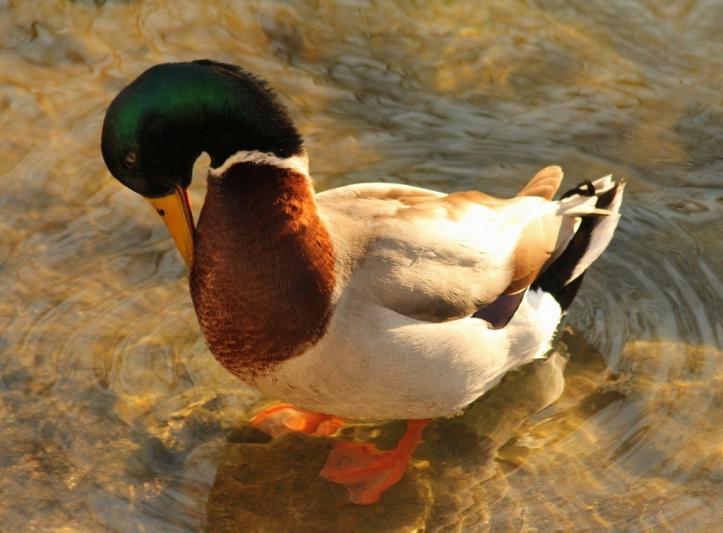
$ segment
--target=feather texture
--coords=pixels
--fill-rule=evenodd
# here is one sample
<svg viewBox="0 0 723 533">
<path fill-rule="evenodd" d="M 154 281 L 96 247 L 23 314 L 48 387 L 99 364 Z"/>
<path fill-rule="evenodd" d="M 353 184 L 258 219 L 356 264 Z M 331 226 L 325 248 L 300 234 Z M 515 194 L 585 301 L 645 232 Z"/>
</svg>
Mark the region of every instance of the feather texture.
<svg viewBox="0 0 723 533">
<path fill-rule="evenodd" d="M 333 313 L 324 337 L 302 354 L 279 363 L 271 372 L 254 377 L 254 384 L 272 396 L 282 398 L 307 409 L 353 418 L 423 418 L 455 414 L 496 384 L 506 371 L 546 354 L 563 311 L 553 295 L 537 285 L 531 290 L 529 286 L 561 257 L 581 227 L 581 216 L 606 221 L 605 213 L 618 210 L 619 199 L 599 207 L 596 195 L 572 194 L 558 202 L 547 199 L 556 191 L 563 172 L 557 167 L 548 167 L 536 175 L 515 198 L 502 199 L 476 192 L 446 194 L 413 187 L 391 184 L 356 184 L 317 194 L 315 200 L 320 218 L 329 231 L 333 243 L 337 284 L 332 299 Z M 578 259 L 593 260 L 608 241 L 600 237 Z M 617 220 L 602 226 L 609 237 Z M 598 181 L 601 192 L 608 186 L 606 181 Z"/>
</svg>

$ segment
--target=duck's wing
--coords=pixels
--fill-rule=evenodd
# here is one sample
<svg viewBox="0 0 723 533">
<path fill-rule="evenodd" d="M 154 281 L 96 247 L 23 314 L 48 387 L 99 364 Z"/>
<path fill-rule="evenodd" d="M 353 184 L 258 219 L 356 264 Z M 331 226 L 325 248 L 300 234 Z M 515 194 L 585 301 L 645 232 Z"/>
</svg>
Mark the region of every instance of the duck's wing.
<svg viewBox="0 0 723 533">
<path fill-rule="evenodd" d="M 506 200 L 475 192 L 445 194 L 409 186 L 381 184 L 361 184 L 338 189 L 317 195 L 317 205 L 328 222 L 340 260 L 338 268 L 345 287 L 360 303 L 370 300 L 400 314 L 420 320 L 438 322 L 467 317 L 506 294 L 519 294 L 532 282 L 546 263 L 563 249 L 573 234 L 578 215 L 595 213 L 594 200 L 576 197 L 559 202 L 550 201 L 562 177 L 560 167 L 549 167 L 536 175 L 517 197 Z"/>
</svg>

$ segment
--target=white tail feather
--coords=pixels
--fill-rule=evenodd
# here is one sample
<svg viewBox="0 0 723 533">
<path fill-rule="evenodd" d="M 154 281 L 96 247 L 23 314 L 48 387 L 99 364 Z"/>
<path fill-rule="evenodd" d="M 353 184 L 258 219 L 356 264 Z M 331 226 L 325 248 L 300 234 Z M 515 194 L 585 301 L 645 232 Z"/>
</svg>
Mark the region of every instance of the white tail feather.
<svg viewBox="0 0 723 533">
<path fill-rule="evenodd" d="M 586 182 L 567 192 L 558 204 L 558 214 L 564 216 L 563 221 L 574 225 L 573 235 L 563 243 L 564 249 L 552 257 L 541 274 L 535 281 L 532 286 L 552 295 L 562 309 L 566 309 L 574 299 L 585 271 L 602 253 L 608 245 L 620 218 L 619 211 L 622 200 L 624 185 L 623 181 L 616 183 L 611 176 L 606 176 L 593 182 Z M 608 216 L 594 216 L 600 212 L 610 213 Z"/>
<path fill-rule="evenodd" d="M 621 182 L 618 186 L 615 197 L 608 207 L 611 215 L 599 221 L 595 226 L 584 254 L 575 266 L 571 276 L 566 282 L 569 283 L 579 276 L 604 252 L 611 240 L 620 219 L 620 205 L 623 200 L 623 192 L 625 189 L 625 183 Z M 613 187 L 612 183 L 608 188 L 601 191 L 603 193 L 608 191 Z M 599 180 L 594 183 L 597 193 Z"/>
<path fill-rule="evenodd" d="M 593 230 L 586 250 L 584 254 L 576 264 L 572 274 L 566 282 L 569 283 L 581 275 L 602 253 L 605 250 L 612 238 L 620 217 L 619 211 L 622 200 L 625 185 L 622 181 L 618 186 L 615 196 L 607 209 L 611 212 L 610 216 L 604 218 L 598 221 Z M 609 191 L 614 185 L 609 175 L 593 183 L 597 194 L 601 194 Z M 607 181 L 601 181 L 607 179 L 609 182 L 609 187 Z"/>
</svg>

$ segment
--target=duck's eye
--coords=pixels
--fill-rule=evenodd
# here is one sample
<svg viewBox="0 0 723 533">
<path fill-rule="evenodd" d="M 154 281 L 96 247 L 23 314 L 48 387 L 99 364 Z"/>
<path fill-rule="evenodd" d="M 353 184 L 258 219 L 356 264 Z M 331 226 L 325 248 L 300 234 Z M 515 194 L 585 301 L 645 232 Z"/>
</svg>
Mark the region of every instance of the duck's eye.
<svg viewBox="0 0 723 533">
<path fill-rule="evenodd" d="M 135 152 L 131 151 L 130 151 L 125 154 L 125 155 L 123 159 L 125 166 L 129 168 L 133 168 L 135 166 L 137 159 Z"/>
</svg>

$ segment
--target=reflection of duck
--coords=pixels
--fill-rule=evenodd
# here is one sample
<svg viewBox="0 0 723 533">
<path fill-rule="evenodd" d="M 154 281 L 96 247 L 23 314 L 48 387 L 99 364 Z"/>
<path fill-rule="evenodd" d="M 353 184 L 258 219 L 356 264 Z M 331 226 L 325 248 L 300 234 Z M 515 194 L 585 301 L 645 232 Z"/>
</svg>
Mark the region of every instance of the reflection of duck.
<svg viewBox="0 0 723 533">
<path fill-rule="evenodd" d="M 251 433 L 239 434 L 205 461 L 191 461 L 187 466 L 186 476 L 194 477 L 219 463 L 206 505 L 205 528 L 212 531 L 265 530 L 298 530 L 301 523 L 307 531 L 351 531 L 476 530 L 489 520 L 489 507 L 505 497 L 510 490 L 505 473 L 520 453 L 500 452 L 501 447 L 527 432 L 519 430 L 530 417 L 557 400 L 563 389 L 566 357 L 562 346 L 546 359 L 536 361 L 508 374 L 494 390 L 471 406 L 462 417 L 438 420 L 429 426 L 424 443 L 416 452 L 417 466 L 374 507 L 352 506 L 343 503 L 343 494 L 313 474 L 324 462 L 330 446 L 325 440 L 303 438 L 295 434 L 287 434 L 267 444 L 245 443 L 244 438 L 253 437 Z M 601 382 L 602 358 L 588 346 L 570 357 L 588 353 L 597 358 L 594 364 L 587 363 L 576 372 Z M 391 444 L 399 429 L 398 424 L 392 423 L 379 428 L 376 440 L 382 447 Z M 590 394 L 589 380 L 583 380 L 588 385 L 581 394 Z M 354 429 L 363 438 L 366 427 Z M 569 424 L 560 424 L 559 431 L 569 430 Z"/>
<path fill-rule="evenodd" d="M 279 405 L 255 417 L 254 423 L 272 433 L 290 429 L 320 434 L 333 434 L 341 422 L 333 416 L 374 419 L 408 418 L 408 429 L 395 450 L 382 453 L 370 445 L 337 443 L 321 474 L 350 488 L 353 502 L 375 502 L 383 490 L 399 480 L 429 418 L 455 414 L 491 388 L 509 370 L 544 355 L 564 310 L 575 295 L 586 269 L 606 247 L 616 227 L 623 186 L 608 177 L 579 186 L 552 202 L 563 175 L 559 167 L 548 167 L 536 175 L 515 198 L 505 200 L 474 192 L 448 194 L 395 184 L 358 184 L 314 195 L 302 141 L 289 116 L 264 83 L 237 67 L 208 61 L 154 66 L 122 91 L 109 107 L 103 128 L 102 155 L 115 178 L 149 199 L 164 219 L 191 270 L 191 292 L 199 321 L 212 352 L 227 369 L 271 396 L 288 401 L 305 410 Z M 205 150 L 211 157 L 207 197 L 195 231 L 186 193 L 195 159 Z"/>
</svg>

